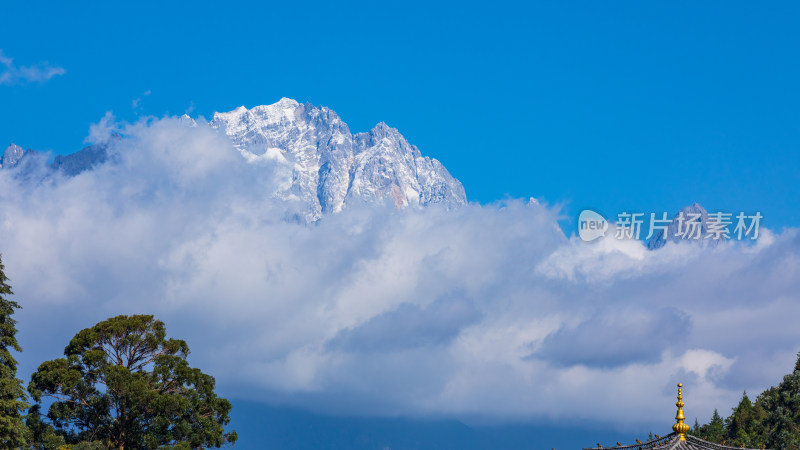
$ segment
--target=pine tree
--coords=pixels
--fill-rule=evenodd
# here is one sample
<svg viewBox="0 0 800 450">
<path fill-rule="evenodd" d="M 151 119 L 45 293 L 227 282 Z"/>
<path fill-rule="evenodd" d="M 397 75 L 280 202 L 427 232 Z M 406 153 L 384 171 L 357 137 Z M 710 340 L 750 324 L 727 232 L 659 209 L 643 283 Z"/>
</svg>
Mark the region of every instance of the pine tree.
<svg viewBox="0 0 800 450">
<path fill-rule="evenodd" d="M 24 401 L 26 396 L 20 379 L 16 378 L 17 368 L 17 362 L 11 354 L 11 349 L 18 352 L 22 350 L 16 338 L 16 321 L 12 317 L 15 310 L 21 308 L 18 303 L 5 297 L 13 295 L 12 289 L 4 272 L 5 268 L 0 255 L 0 448 L 6 449 L 17 448 L 26 445 L 27 428 L 23 420 L 23 412 L 30 406 Z"/>
<path fill-rule="evenodd" d="M 793 373 L 785 376 L 780 384 L 763 392 L 752 403 L 745 391 L 740 402 L 732 411 L 732 415 L 723 421 L 715 409 L 711 422 L 695 428 L 692 433 L 704 439 L 718 443 L 729 443 L 737 447 L 782 449 L 787 450 L 800 450 L 800 352 Z"/>
<path fill-rule="evenodd" d="M 732 409 L 732 414 L 724 420 L 725 425 L 726 437 L 729 439 L 733 439 L 738 441 L 742 440 L 746 441 L 747 423 L 749 421 L 752 410 L 752 404 L 745 391 L 738 405 Z"/>
<path fill-rule="evenodd" d="M 701 427 L 701 433 L 705 434 L 704 440 L 705 439 L 712 442 L 721 442 L 724 438 L 724 422 L 722 418 L 719 414 L 717 409 L 715 409 L 712 416 L 710 423 Z"/>
<path fill-rule="evenodd" d="M 766 414 L 764 422 L 768 436 L 767 444 L 770 448 L 791 449 L 800 449 L 800 353 L 798 357 L 793 373 L 785 376 L 782 382 L 777 386 L 769 389 L 761 394 L 757 403 L 761 403 Z"/>
</svg>

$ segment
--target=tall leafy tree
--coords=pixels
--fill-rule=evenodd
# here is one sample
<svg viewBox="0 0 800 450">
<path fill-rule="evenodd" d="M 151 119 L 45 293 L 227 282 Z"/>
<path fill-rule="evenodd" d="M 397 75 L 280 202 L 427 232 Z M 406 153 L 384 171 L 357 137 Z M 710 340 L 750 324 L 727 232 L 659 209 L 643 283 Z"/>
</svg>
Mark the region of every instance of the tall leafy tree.
<svg viewBox="0 0 800 450">
<path fill-rule="evenodd" d="M 10 351 L 14 350 L 18 352 L 22 350 L 16 338 L 16 321 L 12 317 L 16 309 L 21 308 L 17 302 L 6 298 L 13 294 L 11 287 L 5 274 L 5 267 L 0 256 L 0 448 L 19 448 L 27 443 L 27 430 L 23 418 L 24 412 L 28 407 L 22 381 L 16 378 L 17 368 L 17 362 Z"/>
<path fill-rule="evenodd" d="M 47 418 L 57 433 L 69 444 L 90 443 L 118 449 L 158 448 L 164 446 L 179 448 L 218 447 L 236 441 L 237 434 L 223 429 L 229 422 L 230 402 L 216 395 L 214 378 L 187 364 L 189 350 L 185 340 L 167 339 L 164 323 L 148 315 L 123 316 L 111 318 L 77 333 L 65 350 L 65 357 L 42 363 L 32 377 L 28 390 L 38 403 L 45 395 L 55 400 L 48 409 Z"/>
<path fill-rule="evenodd" d="M 54 428 L 43 420 L 40 410 L 40 405 L 33 405 L 29 410 L 26 420 L 26 424 L 29 430 L 29 448 L 36 450 L 57 450 L 66 448 L 66 443 L 63 437 L 57 434 Z"/>
</svg>

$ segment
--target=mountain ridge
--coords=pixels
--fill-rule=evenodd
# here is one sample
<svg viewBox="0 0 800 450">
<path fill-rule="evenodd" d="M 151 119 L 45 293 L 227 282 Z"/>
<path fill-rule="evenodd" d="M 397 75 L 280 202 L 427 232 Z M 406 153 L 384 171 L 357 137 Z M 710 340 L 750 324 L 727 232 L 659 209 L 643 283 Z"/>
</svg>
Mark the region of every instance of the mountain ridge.
<svg viewBox="0 0 800 450">
<path fill-rule="evenodd" d="M 381 121 L 367 132 L 352 133 L 346 123 L 330 108 L 303 103 L 284 97 L 275 103 L 248 108 L 241 106 L 227 112 L 215 112 L 208 124 L 211 128 L 228 137 L 240 154 L 250 163 L 263 159 L 272 160 L 282 168 L 276 171 L 278 190 L 264 195 L 273 195 L 281 199 L 303 202 L 306 206 L 303 218 L 307 221 L 314 221 L 326 214 L 339 212 L 349 204 L 391 201 L 397 208 L 416 207 L 438 204 L 450 209 L 467 203 L 463 185 L 437 160 L 423 155 L 417 147 L 409 143 L 398 130 Z M 120 136 L 114 133 L 109 141 L 85 147 L 70 155 L 59 155 L 47 166 L 50 170 L 71 177 L 109 161 L 108 150 Z M 11 144 L 4 153 L 0 168 L 5 169 L 16 167 L 27 154 L 37 152 Z M 185 115 L 180 118 L 186 126 L 197 126 L 197 120 Z"/>
<path fill-rule="evenodd" d="M 442 204 L 449 208 L 466 204 L 464 188 L 439 161 L 422 155 L 418 148 L 407 141 L 398 130 L 381 121 L 368 132 L 351 133 L 346 123 L 332 110 L 324 106 L 316 107 L 309 103 L 301 104 L 291 99 L 283 98 L 276 103 L 248 108 L 242 106 L 226 113 L 215 113 L 209 123 L 214 128 L 227 135 L 246 159 L 271 158 L 291 167 L 291 180 L 284 180 L 287 187 L 277 194 L 281 198 L 302 200 L 311 207 L 307 214 L 312 220 L 326 213 L 339 212 L 349 203 L 361 201 L 391 200 L 397 208 Z"/>
<path fill-rule="evenodd" d="M 691 242 L 701 245 L 713 247 L 717 246 L 724 238 L 720 238 L 706 239 L 709 228 L 710 221 L 708 212 L 703 206 L 696 202 L 681 209 L 671 220 L 665 229 L 661 230 L 646 243 L 649 250 L 656 250 L 663 247 L 671 242 L 675 243 L 682 242 Z M 690 226 L 689 223 L 693 217 L 696 219 L 697 233 L 697 237 L 693 236 L 685 230 L 682 234 L 680 231 Z"/>
</svg>

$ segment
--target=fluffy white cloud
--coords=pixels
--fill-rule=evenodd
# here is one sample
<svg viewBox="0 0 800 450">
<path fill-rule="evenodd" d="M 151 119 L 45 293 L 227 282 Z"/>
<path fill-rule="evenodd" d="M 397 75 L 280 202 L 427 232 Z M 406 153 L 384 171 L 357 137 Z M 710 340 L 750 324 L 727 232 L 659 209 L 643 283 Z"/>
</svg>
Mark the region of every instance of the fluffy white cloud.
<svg viewBox="0 0 800 450">
<path fill-rule="evenodd" d="M 602 420 L 611 417 L 621 425 L 669 422 L 677 381 L 686 383 L 687 416 L 706 418 L 715 406 L 724 411 L 744 390 L 759 392 L 792 368 L 799 346 L 800 235 L 795 229 L 767 235 L 753 246 L 731 244 L 709 249 L 680 244 L 649 252 L 638 242 L 568 240 L 557 230 L 557 209 L 514 201 L 490 205 L 472 205 L 451 211 L 435 208 L 398 211 L 389 206 L 354 207 L 310 225 L 291 220 L 302 207 L 271 199 L 274 166 L 269 160 L 246 162 L 227 140 L 204 125 L 171 118 L 119 125 L 109 116 L 91 131 L 96 140 L 121 131 L 108 163 L 74 177 L 19 178 L 14 170 L 0 171 L 0 246 L 11 282 L 24 309 L 19 313 L 23 371 L 29 373 L 40 361 L 58 356 L 70 337 L 80 329 L 117 314 L 152 313 L 166 322 L 171 335 L 186 339 L 193 351 L 190 361 L 216 376 L 225 395 L 293 404 L 327 412 L 522 420 L 539 417 Z"/>
</svg>

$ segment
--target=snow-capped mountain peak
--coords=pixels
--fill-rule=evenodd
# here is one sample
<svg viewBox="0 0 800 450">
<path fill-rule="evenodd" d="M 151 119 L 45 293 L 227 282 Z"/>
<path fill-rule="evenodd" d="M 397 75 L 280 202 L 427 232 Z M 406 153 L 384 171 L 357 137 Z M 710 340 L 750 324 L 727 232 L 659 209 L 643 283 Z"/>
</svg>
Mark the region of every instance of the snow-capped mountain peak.
<svg viewBox="0 0 800 450">
<path fill-rule="evenodd" d="M 18 146 L 12 142 L 5 150 L 0 161 L 0 167 L 5 167 L 7 168 L 12 167 L 24 156 L 25 152 L 22 147 Z"/>
<path fill-rule="evenodd" d="M 368 202 L 390 200 L 398 207 L 421 206 L 436 203 L 454 206 L 467 203 L 463 188 L 438 161 L 425 157 L 400 134 L 398 130 L 380 121 L 370 132 L 353 134 L 336 113 L 328 108 L 299 103 L 292 99 L 284 98 L 274 104 L 247 108 L 241 107 L 227 113 L 215 113 L 210 125 L 226 134 L 248 160 L 267 158 L 282 162 L 286 167 L 282 188 L 276 195 L 289 199 L 300 199 L 310 206 L 306 218 L 312 221 L 324 213 L 340 211 L 349 202 Z"/>
<path fill-rule="evenodd" d="M 283 98 L 276 103 L 248 108 L 242 106 L 228 112 L 216 112 L 208 125 L 227 136 L 247 161 L 254 164 L 267 161 L 277 166 L 275 171 L 277 191 L 263 194 L 303 204 L 303 219 L 310 222 L 319 219 L 323 214 L 339 212 L 349 203 L 375 203 L 389 201 L 399 208 L 441 204 L 451 208 L 467 203 L 463 187 L 438 161 L 424 156 L 396 130 L 382 121 L 368 132 L 353 134 L 337 114 L 328 108 L 299 103 L 289 98 Z M 70 155 L 58 155 L 48 166 L 50 170 L 71 177 L 114 159 L 108 151 L 121 136 L 113 134 L 108 142 L 90 146 Z M 27 153 L 13 143 L 6 149 L 1 162 L 4 169 L 14 167 Z M 186 114 L 178 119 L 186 127 L 198 127 L 197 121 Z"/>
</svg>

